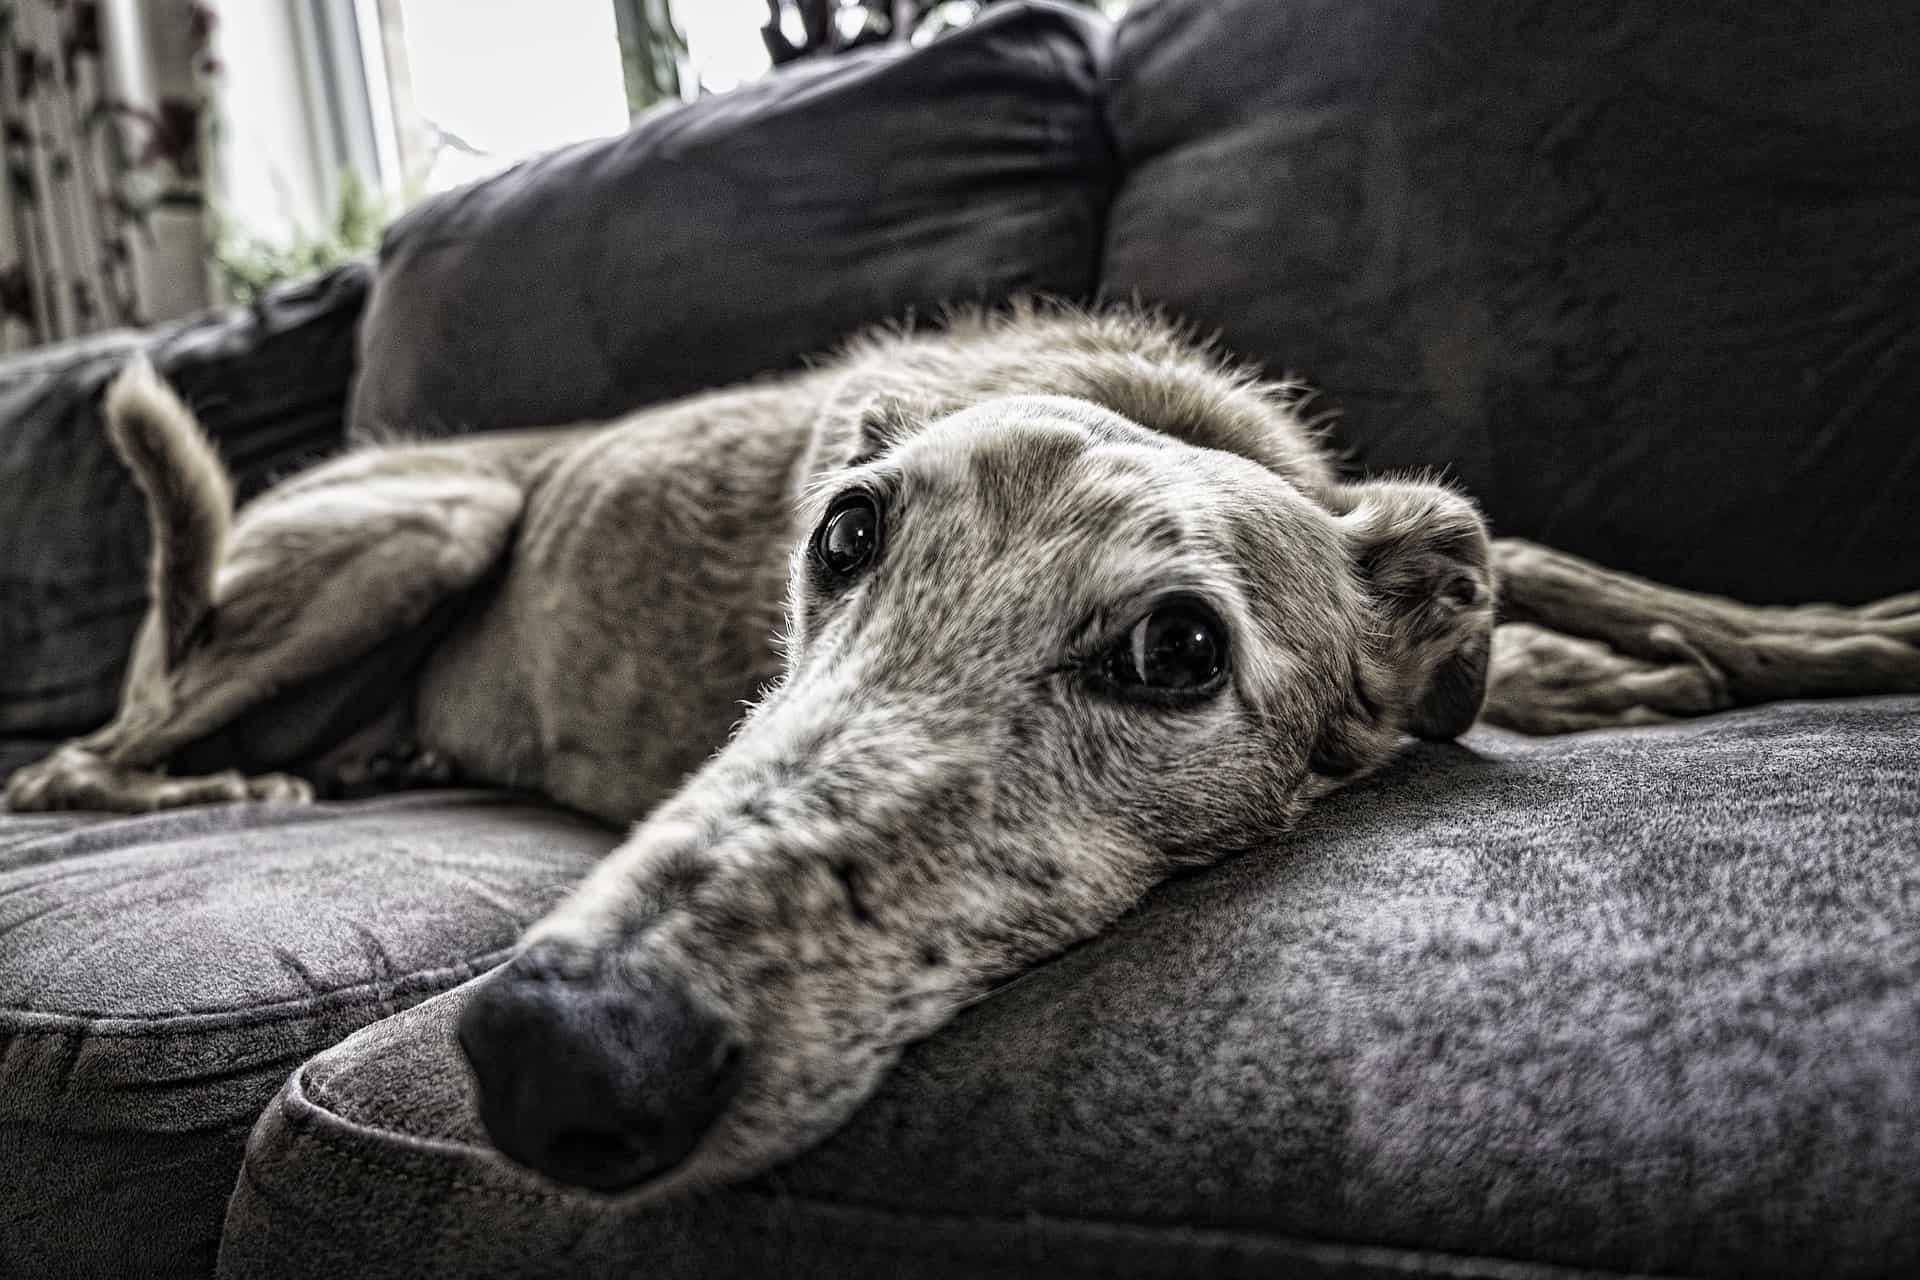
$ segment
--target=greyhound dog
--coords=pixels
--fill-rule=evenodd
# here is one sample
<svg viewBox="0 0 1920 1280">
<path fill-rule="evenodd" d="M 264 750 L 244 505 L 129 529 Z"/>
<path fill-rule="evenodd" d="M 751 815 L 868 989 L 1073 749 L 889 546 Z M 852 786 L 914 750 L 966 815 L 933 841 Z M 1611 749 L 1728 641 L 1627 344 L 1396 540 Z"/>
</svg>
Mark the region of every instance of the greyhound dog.
<svg viewBox="0 0 1920 1280">
<path fill-rule="evenodd" d="M 1021 970 L 1096 933 L 1172 872 L 1267 844 L 1313 802 L 1388 761 L 1405 736 L 1451 739 L 1480 717 L 1536 733 L 1648 723 L 1775 698 L 1920 690 L 1920 593 L 1865 607 L 1756 608 L 1661 587 L 1520 541 L 1492 539 L 1468 498 L 1425 479 L 1342 480 L 1298 414 L 1295 388 L 1262 381 L 1152 315 L 1027 306 L 956 317 L 937 331 L 871 333 L 809 371 L 647 409 L 612 424 L 364 448 L 294 477 L 234 515 L 228 477 L 187 410 L 140 364 L 110 387 L 107 426 L 150 507 L 153 592 L 115 720 L 11 778 L 12 807 L 140 809 L 211 801 L 278 800 L 445 779 L 522 788 L 633 830 L 471 998 L 458 1025 L 485 1128 L 506 1156 L 562 1182 L 645 1199 L 740 1178 L 803 1150 L 845 1121 L 906 1046 Z"/>
</svg>

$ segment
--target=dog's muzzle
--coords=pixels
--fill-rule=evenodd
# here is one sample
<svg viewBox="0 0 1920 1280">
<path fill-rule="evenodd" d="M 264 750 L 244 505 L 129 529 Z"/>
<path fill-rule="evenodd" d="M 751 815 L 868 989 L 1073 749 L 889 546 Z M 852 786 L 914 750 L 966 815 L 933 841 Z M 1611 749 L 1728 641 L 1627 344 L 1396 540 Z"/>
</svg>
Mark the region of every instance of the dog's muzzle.
<svg viewBox="0 0 1920 1280">
<path fill-rule="evenodd" d="M 481 985 L 462 1013 L 457 1034 L 476 1079 L 479 1115 L 497 1148 L 508 1157 L 561 1182 L 607 1192 L 629 1190 L 670 1170 L 690 1153 L 736 1092 L 743 1072 L 743 1047 L 723 1020 L 669 974 L 630 974 L 580 949 L 546 941 L 533 946 Z"/>
</svg>

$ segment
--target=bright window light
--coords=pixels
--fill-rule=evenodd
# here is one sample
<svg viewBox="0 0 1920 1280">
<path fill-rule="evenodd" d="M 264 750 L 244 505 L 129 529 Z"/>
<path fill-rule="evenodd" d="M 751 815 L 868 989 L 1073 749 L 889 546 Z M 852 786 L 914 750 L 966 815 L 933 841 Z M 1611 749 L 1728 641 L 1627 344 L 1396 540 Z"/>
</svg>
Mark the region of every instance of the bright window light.
<svg viewBox="0 0 1920 1280">
<path fill-rule="evenodd" d="M 428 162 L 422 184 L 425 192 L 444 190 L 488 175 L 528 157 L 566 143 L 619 133 L 629 122 L 615 17 L 610 0 L 400 0 L 412 110 Z"/>
<path fill-rule="evenodd" d="M 686 36 L 692 75 L 688 83 L 708 92 L 723 92 L 764 75 L 771 63 L 760 31 L 769 15 L 765 0 L 676 0 L 672 7 L 679 27 Z"/>
</svg>

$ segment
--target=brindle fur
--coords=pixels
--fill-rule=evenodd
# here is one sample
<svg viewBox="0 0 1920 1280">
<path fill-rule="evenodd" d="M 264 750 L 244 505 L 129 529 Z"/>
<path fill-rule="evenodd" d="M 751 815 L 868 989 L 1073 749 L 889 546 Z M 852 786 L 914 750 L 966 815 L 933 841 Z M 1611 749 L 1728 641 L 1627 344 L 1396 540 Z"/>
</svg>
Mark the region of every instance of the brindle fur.
<svg viewBox="0 0 1920 1280">
<path fill-rule="evenodd" d="M 1343 481 L 1294 412 L 1294 389 L 1257 380 L 1152 316 L 1026 307 L 958 317 L 937 331 L 874 333 L 812 371 L 647 409 L 609 425 L 368 448 L 304 473 L 229 518 L 225 475 L 191 417 L 144 365 L 127 370 L 107 402 L 113 438 L 148 497 L 155 534 L 153 599 L 116 720 L 11 778 L 13 807 L 146 809 L 227 799 L 289 799 L 411 773 L 534 790 L 633 832 L 528 938 L 555 954 L 671 974 L 721 1011 L 747 1047 L 745 1083 L 690 1158 L 641 1195 L 730 1180 L 804 1149 L 848 1117 L 903 1048 L 998 982 L 1100 930 L 1174 869 L 1263 845 L 1315 800 L 1383 764 L 1406 734 L 1452 738 L 1480 715 L 1533 733 L 1658 721 L 1773 698 L 1920 689 L 1920 594 L 1864 608 L 1759 609 L 1655 586 L 1518 540 L 1491 541 L 1468 498 L 1425 480 Z M 1229 686 L 1197 708 L 1135 706 L 1089 687 L 1079 665 L 1170 591 L 1203 595 L 1231 628 Z M 857 483 L 888 495 L 885 554 L 853 587 L 830 590 L 807 559 L 808 535 L 834 495 Z M 346 714 L 396 671 L 377 718 Z M 192 776 L 170 771 L 185 758 L 226 767 Z"/>
</svg>

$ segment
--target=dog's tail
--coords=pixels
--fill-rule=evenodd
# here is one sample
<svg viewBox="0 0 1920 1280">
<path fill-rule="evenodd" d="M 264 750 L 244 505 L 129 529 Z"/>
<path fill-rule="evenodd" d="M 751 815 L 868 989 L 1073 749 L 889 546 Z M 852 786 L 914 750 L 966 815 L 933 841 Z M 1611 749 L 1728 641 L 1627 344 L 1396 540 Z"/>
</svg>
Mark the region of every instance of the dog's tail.
<svg viewBox="0 0 1920 1280">
<path fill-rule="evenodd" d="M 173 667 L 212 605 L 215 578 L 230 527 L 234 504 L 230 477 L 196 419 L 142 355 L 133 358 L 106 391 L 104 406 L 108 436 L 145 496 L 152 537 L 150 596 L 163 633 L 166 666 Z"/>
</svg>

